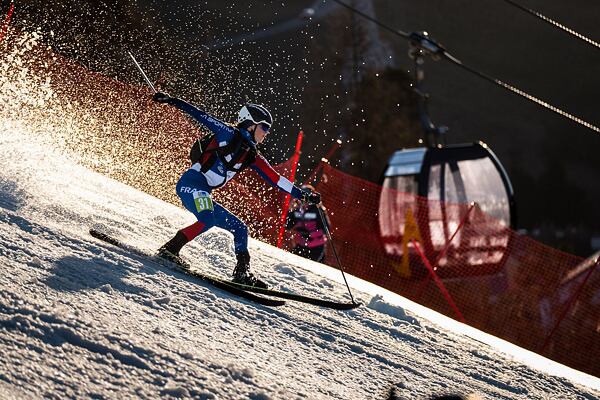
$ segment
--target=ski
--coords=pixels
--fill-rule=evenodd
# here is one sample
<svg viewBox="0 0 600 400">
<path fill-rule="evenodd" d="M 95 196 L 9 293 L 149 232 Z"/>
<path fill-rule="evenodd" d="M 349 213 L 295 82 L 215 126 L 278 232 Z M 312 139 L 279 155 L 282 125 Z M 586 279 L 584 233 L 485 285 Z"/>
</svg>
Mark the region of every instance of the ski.
<svg viewBox="0 0 600 400">
<path fill-rule="evenodd" d="M 359 307 L 361 303 L 352 302 L 348 303 L 334 301 L 302 295 L 295 293 L 262 288 L 242 284 L 202 273 L 196 270 L 192 270 L 189 266 L 183 267 L 167 260 L 159 259 L 155 256 L 146 253 L 134 247 L 128 245 L 102 232 L 96 230 L 92 228 L 89 233 L 94 237 L 133 253 L 147 258 L 161 265 L 168 264 L 173 266 L 179 271 L 189 276 L 195 277 L 199 279 L 229 292 L 240 296 L 264 304 L 268 300 L 270 306 L 278 306 L 286 303 L 280 300 L 271 299 L 252 294 L 256 293 L 270 297 L 274 297 L 339 310 L 350 310 Z"/>
<path fill-rule="evenodd" d="M 289 292 L 285 292 L 271 289 L 266 289 L 227 281 L 227 283 L 231 285 L 246 291 L 258 293 L 269 296 L 281 298 L 289 300 L 301 302 L 318 306 L 339 310 L 350 310 L 359 307 L 362 303 L 349 302 L 351 303 L 345 303 L 321 299 Z"/>
<path fill-rule="evenodd" d="M 263 305 L 274 307 L 285 305 L 285 301 L 263 297 L 252 293 L 236 286 L 232 282 L 198 272 L 198 271 L 187 269 L 167 260 L 161 259 L 120 241 L 108 235 L 93 228 L 89 230 L 90 235 L 97 239 L 101 240 L 133 254 L 147 259 L 161 266 L 166 266 L 171 269 L 210 284 L 217 288 L 245 299 Z"/>
</svg>

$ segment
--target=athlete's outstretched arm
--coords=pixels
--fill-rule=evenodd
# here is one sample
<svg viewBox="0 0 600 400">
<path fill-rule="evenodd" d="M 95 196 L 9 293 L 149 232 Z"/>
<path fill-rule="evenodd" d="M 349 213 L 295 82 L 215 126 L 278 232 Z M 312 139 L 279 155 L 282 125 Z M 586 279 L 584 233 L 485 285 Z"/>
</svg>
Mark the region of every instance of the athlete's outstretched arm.
<svg viewBox="0 0 600 400">
<path fill-rule="evenodd" d="M 201 124 L 216 134 L 225 133 L 225 132 L 229 133 L 233 132 L 233 128 L 217 118 L 196 107 L 185 101 L 178 98 L 170 97 L 164 94 L 164 97 L 157 101 L 175 106 L 175 107 L 184 112 Z"/>
<path fill-rule="evenodd" d="M 254 162 L 251 166 L 254 170 L 258 172 L 261 177 L 272 186 L 277 188 L 290 194 L 297 199 L 302 199 L 302 194 L 301 190 L 286 178 L 277 173 L 263 156 L 259 153 L 258 153 Z"/>
</svg>

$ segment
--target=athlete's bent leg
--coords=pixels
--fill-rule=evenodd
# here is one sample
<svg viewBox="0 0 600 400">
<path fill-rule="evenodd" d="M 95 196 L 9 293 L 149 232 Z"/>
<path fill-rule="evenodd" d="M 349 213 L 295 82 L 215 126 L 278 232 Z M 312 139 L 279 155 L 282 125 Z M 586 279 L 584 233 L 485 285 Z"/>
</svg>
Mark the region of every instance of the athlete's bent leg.
<svg viewBox="0 0 600 400">
<path fill-rule="evenodd" d="M 233 281 L 252 286 L 267 288 L 265 283 L 253 275 L 250 271 L 250 255 L 248 251 L 248 230 L 246 225 L 233 214 L 219 204 L 215 202 L 214 211 L 214 216 L 215 226 L 225 229 L 233 234 L 234 238 L 234 246 L 237 262 L 233 274 Z"/>
<path fill-rule="evenodd" d="M 186 184 L 183 176 L 177 186 L 177 193 L 186 209 L 196 215 L 197 221 L 190 226 L 180 229 L 175 236 L 161 247 L 158 252 L 159 256 L 169 259 L 176 262 L 181 261 L 179 258 L 179 253 L 182 247 L 200 234 L 214 226 L 214 208 L 212 200 L 209 193 L 189 184 L 184 188 L 187 190 L 181 190 L 181 186 Z"/>
</svg>

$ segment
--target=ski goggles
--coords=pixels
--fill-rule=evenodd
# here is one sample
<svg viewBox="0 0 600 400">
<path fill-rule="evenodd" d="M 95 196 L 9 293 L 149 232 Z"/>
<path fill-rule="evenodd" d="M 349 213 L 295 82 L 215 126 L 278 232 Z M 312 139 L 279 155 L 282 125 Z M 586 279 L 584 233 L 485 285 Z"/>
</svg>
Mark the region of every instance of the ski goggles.
<svg viewBox="0 0 600 400">
<path fill-rule="evenodd" d="M 269 132 L 271 126 L 268 124 L 263 122 L 259 124 L 261 127 L 261 129 L 265 132 Z"/>
</svg>

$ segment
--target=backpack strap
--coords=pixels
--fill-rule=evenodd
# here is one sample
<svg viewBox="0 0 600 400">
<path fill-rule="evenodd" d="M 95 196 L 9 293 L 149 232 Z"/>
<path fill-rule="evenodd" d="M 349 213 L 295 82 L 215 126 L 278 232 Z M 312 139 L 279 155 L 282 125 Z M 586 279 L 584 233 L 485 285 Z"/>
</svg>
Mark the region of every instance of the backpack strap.
<svg viewBox="0 0 600 400">
<path fill-rule="evenodd" d="M 237 128 L 235 128 L 234 137 L 225 146 L 219 147 L 214 134 L 208 134 L 194 142 L 190 151 L 190 159 L 193 165 L 198 162 L 201 164 L 201 172 L 205 173 L 210 170 L 219 157 L 228 170 L 238 172 L 246 168 L 254 162 L 257 154 L 257 149 L 247 142 Z M 238 167 L 234 167 L 238 164 L 242 164 Z"/>
<path fill-rule="evenodd" d="M 200 138 L 195 141 L 190 150 L 189 157 L 193 165 L 194 164 L 202 161 L 202 155 L 206 152 L 210 151 L 208 149 L 215 136 L 213 132 L 207 134 Z"/>
</svg>

